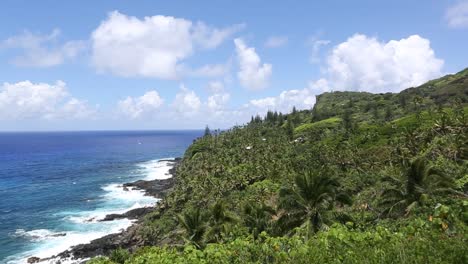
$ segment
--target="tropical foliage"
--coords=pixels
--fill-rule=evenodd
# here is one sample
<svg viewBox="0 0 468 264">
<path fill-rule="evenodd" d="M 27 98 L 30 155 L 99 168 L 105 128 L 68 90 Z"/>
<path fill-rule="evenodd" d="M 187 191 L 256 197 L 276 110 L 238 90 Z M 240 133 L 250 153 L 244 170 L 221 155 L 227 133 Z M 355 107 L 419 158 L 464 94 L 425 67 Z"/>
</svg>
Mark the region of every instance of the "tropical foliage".
<svg viewBox="0 0 468 264">
<path fill-rule="evenodd" d="M 137 250 L 124 263 L 467 263 L 468 181 L 468 69 L 457 74 L 447 76 L 397 94 L 375 94 L 351 92 L 326 93 L 319 96 L 313 109 L 300 111 L 294 109 L 289 115 L 271 111 L 264 117 L 256 116 L 247 124 L 221 132 L 209 130 L 188 148 L 177 170 L 176 184 L 154 212 L 148 215 L 140 228 L 141 237 L 147 247 Z M 99 263 L 112 263 L 113 259 L 101 258 L 92 261 Z"/>
</svg>

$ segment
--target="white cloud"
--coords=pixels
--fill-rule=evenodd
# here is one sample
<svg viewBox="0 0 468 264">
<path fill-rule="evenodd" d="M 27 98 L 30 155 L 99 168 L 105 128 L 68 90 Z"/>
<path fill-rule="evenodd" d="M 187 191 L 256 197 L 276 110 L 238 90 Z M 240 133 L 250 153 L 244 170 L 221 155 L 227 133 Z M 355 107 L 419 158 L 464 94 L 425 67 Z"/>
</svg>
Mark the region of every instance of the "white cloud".
<svg viewBox="0 0 468 264">
<path fill-rule="evenodd" d="M 290 112 L 293 107 L 295 107 L 298 109 L 310 109 L 315 103 L 315 94 L 312 89 L 308 88 L 300 89 L 289 90 L 281 92 L 279 96 L 273 97 L 268 97 L 260 99 L 255 100 L 251 100 L 244 108 L 251 112 L 255 114 L 265 114 L 268 110 L 277 111 L 285 113 Z"/>
<path fill-rule="evenodd" d="M 330 43 L 330 41 L 328 40 L 315 39 L 311 38 L 308 42 L 308 43 L 311 47 L 311 51 L 310 60 L 311 63 L 319 63 L 320 61 L 320 49 Z"/>
<path fill-rule="evenodd" d="M 239 24 L 231 26 L 221 29 L 214 28 L 207 25 L 202 22 L 197 22 L 193 29 L 193 39 L 195 43 L 206 49 L 210 49 L 214 48 L 218 46 L 229 37 L 245 28 L 245 24 Z"/>
<path fill-rule="evenodd" d="M 187 89 L 184 85 L 181 85 L 180 91 L 177 93 L 172 105 L 173 108 L 177 113 L 189 116 L 195 114 L 199 110 L 201 105 L 201 101 L 200 99 L 193 90 L 191 90 Z"/>
<path fill-rule="evenodd" d="M 371 38 L 360 34 L 356 34 L 344 42 L 334 47 L 327 60 L 326 72 L 328 85 L 334 90 L 346 90 L 376 92 L 398 92 L 406 88 L 419 85 L 433 78 L 440 76 L 442 67 L 444 63 L 443 60 L 436 58 L 434 52 L 430 46 L 430 41 L 417 35 L 413 35 L 407 38 L 399 40 L 392 40 L 386 43 L 380 41 L 375 38 Z"/>
<path fill-rule="evenodd" d="M 62 44 L 58 44 L 58 38 L 60 35 L 60 30 L 56 29 L 49 34 L 45 35 L 31 33 L 31 32 L 25 30 L 22 34 L 11 37 L 3 41 L 0 46 L 9 49 L 17 49 L 21 50 L 21 54 L 15 57 L 12 61 L 12 63 L 18 66 L 31 67 L 48 67 L 62 64 L 66 60 L 75 58 L 85 47 L 85 41 L 69 41 Z"/>
<path fill-rule="evenodd" d="M 209 90 L 211 94 L 207 99 L 206 105 L 207 105 L 209 111 L 211 112 L 215 112 L 224 111 L 226 107 L 226 105 L 230 98 L 230 94 L 225 91 L 223 82 L 217 81 L 212 81 L 208 83 L 208 90 Z"/>
<path fill-rule="evenodd" d="M 238 120 L 239 112 L 231 110 L 226 107 L 231 95 L 226 92 L 221 82 L 214 81 L 209 84 L 214 86 L 205 101 L 201 99 L 194 90 L 190 90 L 182 84 L 173 101 L 169 104 L 164 104 L 162 99 L 156 91 L 151 91 L 139 97 L 129 97 L 117 103 L 117 108 L 121 115 L 120 117 L 125 117 L 133 123 L 140 123 L 145 124 L 149 121 L 154 121 L 156 120 L 166 128 L 201 128 L 206 124 L 210 124 L 225 127 L 230 126 Z"/>
<path fill-rule="evenodd" d="M 98 71 L 111 73 L 122 76 L 133 76 L 154 77 L 164 79 L 178 79 L 187 67 L 182 62 L 191 56 L 196 48 L 207 49 L 214 48 L 221 44 L 224 40 L 242 28 L 239 24 L 222 29 L 213 28 L 199 22 L 194 25 L 191 21 L 185 19 L 159 15 L 141 18 L 133 17 L 114 11 L 100 25 L 92 34 L 92 60 Z"/>
<path fill-rule="evenodd" d="M 208 83 L 208 90 L 212 93 L 219 93 L 224 92 L 224 84 L 222 82 L 218 81 L 212 81 Z"/>
<path fill-rule="evenodd" d="M 194 70 L 191 70 L 189 75 L 193 76 L 194 77 L 217 77 L 225 75 L 227 73 L 228 69 L 227 65 L 221 64 L 208 64 Z M 190 70 L 186 70 L 187 72 Z"/>
<path fill-rule="evenodd" d="M 311 81 L 306 88 L 283 91 L 277 96 L 262 98 L 250 101 L 240 109 L 246 115 L 258 114 L 263 115 L 269 110 L 276 110 L 282 112 L 289 112 L 294 105 L 297 109 L 310 109 L 315 103 L 315 96 L 319 94 L 333 90 L 346 90 L 376 92 L 397 92 L 409 87 L 421 84 L 440 75 L 443 61 L 436 58 L 428 40 L 416 35 L 400 40 L 393 40 L 386 43 L 381 42 L 376 39 L 357 34 L 351 37 L 346 41 L 334 47 L 327 59 L 325 76 L 315 81 Z M 325 45 L 329 41 L 325 41 L 316 45 Z M 318 42 L 314 40 L 313 44 Z"/>
<path fill-rule="evenodd" d="M 75 98 L 71 98 L 67 101 L 55 111 L 55 113 L 49 115 L 48 118 L 51 119 L 74 119 L 72 120 L 81 119 L 81 120 L 88 119 L 96 119 L 97 115 L 97 109 L 93 107 L 90 107 L 86 101 L 80 100 Z"/>
<path fill-rule="evenodd" d="M 272 36 L 268 38 L 265 43 L 265 46 L 269 48 L 276 48 L 281 47 L 287 44 L 288 42 L 288 37 L 284 36 Z"/>
<path fill-rule="evenodd" d="M 13 84 L 5 83 L 1 86 L 0 93 L 0 119 L 6 120 L 41 119 L 74 119 L 91 118 L 95 114 L 95 110 L 88 106 L 86 102 L 77 99 L 70 96 L 66 88 L 66 84 L 62 81 L 58 81 L 54 84 L 40 83 L 33 83 L 29 81 L 23 81 Z"/>
<path fill-rule="evenodd" d="M 455 28 L 468 28 L 468 0 L 463 0 L 465 1 L 460 1 L 452 6 L 451 6 L 446 10 L 445 17 L 449 26 Z"/>
<path fill-rule="evenodd" d="M 241 85 L 249 89 L 255 90 L 259 90 L 264 88 L 268 86 L 269 79 L 272 74 L 272 65 L 267 63 L 261 64 L 260 58 L 256 52 L 254 48 L 247 46 L 242 39 L 237 38 L 234 41 L 238 58 L 240 69 L 238 73 L 238 77 Z"/>
<path fill-rule="evenodd" d="M 227 93 L 223 92 L 221 93 L 217 93 L 212 95 L 208 97 L 207 101 L 207 105 L 210 110 L 214 111 L 221 110 L 224 108 L 225 108 L 226 103 L 229 101 L 230 97 L 231 96 Z"/>
<path fill-rule="evenodd" d="M 118 102 L 118 107 L 120 112 L 126 116 L 132 119 L 136 119 L 145 116 L 151 115 L 156 113 L 163 104 L 164 100 L 160 96 L 158 92 L 154 90 L 146 92 L 144 95 L 135 98 L 130 96 L 125 99 Z"/>
</svg>

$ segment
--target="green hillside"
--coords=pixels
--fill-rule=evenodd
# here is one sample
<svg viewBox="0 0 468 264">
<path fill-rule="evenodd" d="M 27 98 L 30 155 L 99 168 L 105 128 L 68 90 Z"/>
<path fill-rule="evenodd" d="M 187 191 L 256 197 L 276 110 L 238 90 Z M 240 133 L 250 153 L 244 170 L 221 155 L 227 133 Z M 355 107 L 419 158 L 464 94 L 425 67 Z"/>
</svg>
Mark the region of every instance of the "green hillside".
<svg viewBox="0 0 468 264">
<path fill-rule="evenodd" d="M 386 119 L 386 121 L 422 110 L 453 105 L 453 104 L 459 102 L 463 104 L 468 104 L 468 69 L 453 75 L 448 75 L 442 78 L 430 81 L 418 87 L 407 89 L 397 94 L 388 93 L 382 94 L 374 94 L 363 92 L 341 92 L 325 93 L 317 96 L 317 102 L 313 110 L 315 122 L 316 121 L 343 114 L 345 110 L 360 114 L 355 117 L 360 121 Z"/>
<path fill-rule="evenodd" d="M 221 132 L 212 133 L 196 140 L 188 149 L 177 171 L 176 185 L 157 210 L 146 217 L 138 233 L 146 246 L 130 254 L 125 249 L 117 250 L 109 257 L 93 259 L 91 263 L 468 263 L 467 243 L 468 233 L 468 69 L 454 75 L 449 75 L 397 94 L 376 94 L 353 92 L 336 92 L 319 95 L 313 110 L 295 111 L 286 115 L 271 112 L 264 118 L 253 118 L 249 124 Z"/>
</svg>

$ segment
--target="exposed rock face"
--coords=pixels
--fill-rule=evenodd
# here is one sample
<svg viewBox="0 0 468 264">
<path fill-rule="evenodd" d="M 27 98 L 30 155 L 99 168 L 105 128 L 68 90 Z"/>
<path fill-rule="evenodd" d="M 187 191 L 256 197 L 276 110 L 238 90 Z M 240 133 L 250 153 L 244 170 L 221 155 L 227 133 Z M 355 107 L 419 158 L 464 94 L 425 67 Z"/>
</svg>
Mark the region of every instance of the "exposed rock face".
<svg viewBox="0 0 468 264">
<path fill-rule="evenodd" d="M 145 208 L 140 208 L 134 209 L 122 214 L 112 214 L 106 215 L 104 219 L 98 221 L 111 221 L 125 218 L 133 220 L 134 219 L 138 219 L 151 212 L 154 210 L 154 207 L 143 207 Z"/>
<path fill-rule="evenodd" d="M 40 258 L 36 257 L 31 257 L 27 259 L 27 263 L 38 263 L 40 260 Z"/>
<path fill-rule="evenodd" d="M 174 178 L 168 178 L 170 179 L 158 180 L 154 180 L 150 181 L 140 180 L 135 182 L 123 184 L 124 188 L 134 187 L 135 188 L 140 189 L 145 191 L 147 195 L 153 196 L 153 197 L 161 199 L 166 195 L 169 190 L 174 184 Z"/>
<path fill-rule="evenodd" d="M 138 228 L 135 224 L 123 232 L 116 234 L 111 234 L 98 239 L 92 241 L 88 244 L 84 244 L 78 245 L 69 250 L 66 251 L 59 254 L 58 257 L 63 258 L 70 258 L 79 259 L 90 258 L 95 257 L 101 255 L 108 255 L 114 250 L 120 248 L 134 249 L 138 247 L 144 245 L 142 240 L 137 233 Z"/>
</svg>

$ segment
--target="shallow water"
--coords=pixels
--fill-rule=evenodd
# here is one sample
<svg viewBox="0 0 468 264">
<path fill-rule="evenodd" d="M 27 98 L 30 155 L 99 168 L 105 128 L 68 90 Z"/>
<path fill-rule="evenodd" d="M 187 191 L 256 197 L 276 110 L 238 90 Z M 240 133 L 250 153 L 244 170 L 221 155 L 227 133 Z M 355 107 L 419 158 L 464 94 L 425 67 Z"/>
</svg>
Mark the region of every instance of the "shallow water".
<svg viewBox="0 0 468 264">
<path fill-rule="evenodd" d="M 122 183 L 143 179 L 147 180 L 168 178 L 168 163 L 159 159 L 181 156 L 192 140 L 201 135 L 203 131 L 142 131 L 140 132 L 64 132 L 42 133 L 0 133 L 0 263 L 21 263 L 29 256 L 49 257 L 65 250 L 74 245 L 87 242 L 105 235 L 118 232 L 131 224 L 130 220 L 125 219 L 108 222 L 97 222 L 109 213 L 122 213 L 131 209 L 154 204 L 157 200 L 136 190 L 125 191 L 120 187 Z"/>
</svg>

